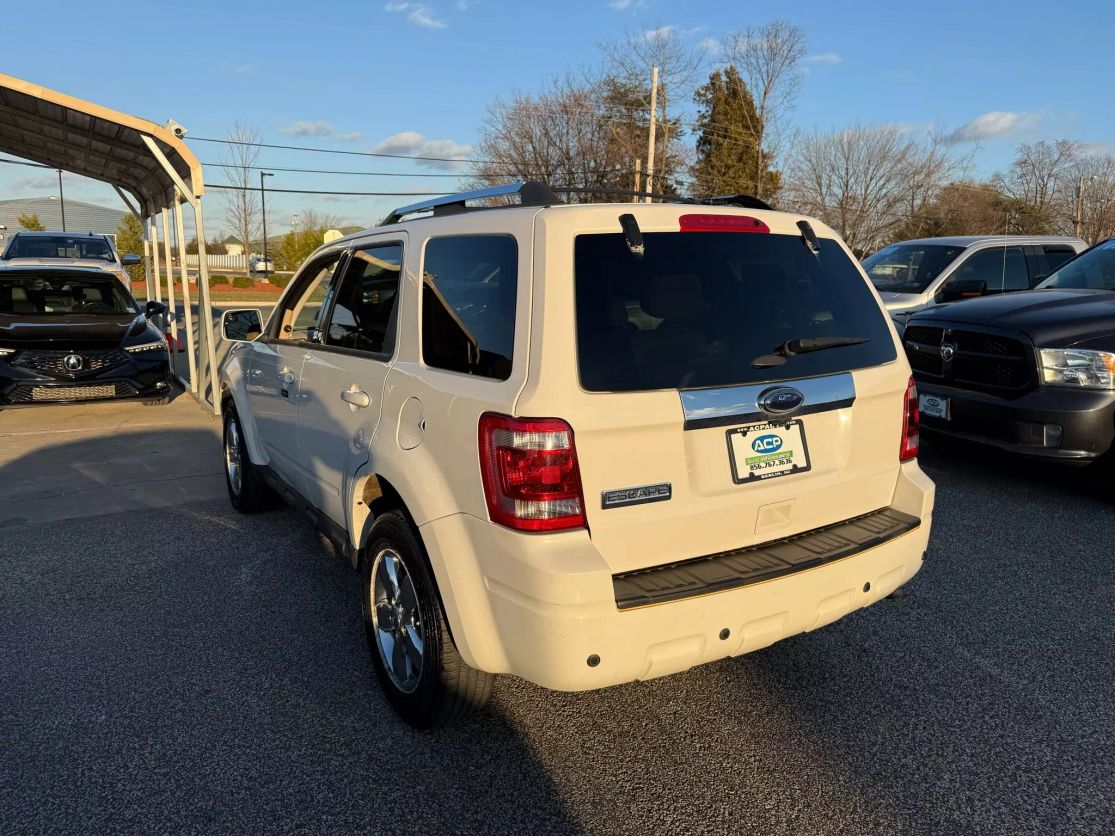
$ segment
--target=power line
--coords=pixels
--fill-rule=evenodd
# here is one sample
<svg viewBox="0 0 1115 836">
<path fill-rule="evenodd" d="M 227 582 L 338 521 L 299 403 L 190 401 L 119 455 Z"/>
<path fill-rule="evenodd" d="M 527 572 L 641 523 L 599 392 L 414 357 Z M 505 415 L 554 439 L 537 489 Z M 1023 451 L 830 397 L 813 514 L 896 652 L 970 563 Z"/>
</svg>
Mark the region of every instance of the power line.
<svg viewBox="0 0 1115 836">
<path fill-rule="evenodd" d="M 457 163 L 494 163 L 497 161 L 462 158 L 456 158 L 376 152 L 321 148 L 304 146 L 297 146 L 224 139 L 197 137 L 191 137 L 192 141 L 219 143 L 229 145 L 245 146 L 285 150 L 380 158 L 399 159 L 434 162 Z"/>
<path fill-rule="evenodd" d="M 290 173 L 307 173 L 354 176 L 412 177 L 437 178 L 459 178 L 471 176 L 467 173 L 456 174 L 442 173 L 416 173 L 340 170 L 330 169 L 316 169 L 230 164 L 206 162 L 202 165 L 214 168 L 223 168 L 244 169 Z"/>
<path fill-rule="evenodd" d="M 368 192 L 307 190 L 276 188 L 266 188 L 267 193 L 285 193 L 319 195 L 348 196 L 413 196 L 418 197 L 443 194 L 439 191 L 415 192 L 382 191 Z M 240 191 L 258 192 L 260 188 L 252 186 L 239 186 L 227 184 L 206 184 L 206 188 Z"/>
</svg>

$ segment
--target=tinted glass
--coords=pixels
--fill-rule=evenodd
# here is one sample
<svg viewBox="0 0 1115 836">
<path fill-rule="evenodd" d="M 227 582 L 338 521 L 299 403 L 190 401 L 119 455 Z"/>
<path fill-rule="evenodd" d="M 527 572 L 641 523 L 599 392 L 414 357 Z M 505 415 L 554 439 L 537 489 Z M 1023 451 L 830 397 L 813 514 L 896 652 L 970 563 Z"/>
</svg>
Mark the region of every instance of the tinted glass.
<svg viewBox="0 0 1115 836">
<path fill-rule="evenodd" d="M 960 265 L 949 280 L 950 285 L 954 282 L 984 282 L 988 294 L 1029 289 L 1030 283 L 1028 270 L 1024 253 L 1022 247 L 996 247 L 975 253 Z"/>
<path fill-rule="evenodd" d="M 1077 253 L 1071 248 L 1045 245 L 1043 249 L 1045 255 L 1047 270 L 1051 273 L 1057 270 L 1060 266 L 1073 257 Z"/>
<path fill-rule="evenodd" d="M 397 307 L 402 250 L 400 245 L 392 244 L 361 249 L 354 252 L 335 292 L 336 299 L 324 341 L 329 345 L 389 355 L 394 349 L 395 312 Z"/>
<path fill-rule="evenodd" d="M 823 375 L 893 361 L 897 354 L 884 314 L 856 266 L 835 241 L 822 239 L 820 255 L 810 254 L 798 236 L 730 233 L 644 233 L 645 255 L 641 260 L 631 254 L 621 234 L 581 235 L 575 242 L 575 270 L 578 361 L 582 385 L 589 391 L 622 391 L 721 386 Z M 855 337 L 867 342 L 787 357 L 784 364 L 769 368 L 753 368 L 753 361 L 792 340 L 819 337 Z"/>
<path fill-rule="evenodd" d="M 285 305 L 279 337 L 284 340 L 303 341 L 309 339 L 310 331 L 318 326 L 318 322 L 327 303 L 330 280 L 337 265 L 339 254 L 309 266 L 300 278 L 298 288 L 291 293 Z"/>
<path fill-rule="evenodd" d="M 138 313 L 138 307 L 117 279 L 107 276 L 103 279 L 79 279 L 70 277 L 33 276 L 12 279 L 0 277 L 0 314 L 23 316 L 40 316 L 82 314 L 93 315 L 117 315 Z"/>
<path fill-rule="evenodd" d="M 923 292 L 965 248 L 957 246 L 914 244 L 895 244 L 878 251 L 863 261 L 863 266 L 872 282 L 879 291 L 914 294 Z"/>
<path fill-rule="evenodd" d="M 502 380 L 508 378 L 512 368 L 516 313 L 517 277 L 517 245 L 514 238 L 506 236 L 464 236 L 432 239 L 426 245 L 423 272 L 422 352 L 425 363 L 433 367 Z"/>
<path fill-rule="evenodd" d="M 111 261 L 116 260 L 106 239 L 98 237 L 94 238 L 59 235 L 55 236 L 35 235 L 17 235 L 10 245 L 6 258 L 68 258 L 93 259 Z"/>
<path fill-rule="evenodd" d="M 1097 246 L 1064 266 L 1038 285 L 1038 289 L 1055 288 L 1070 289 L 1115 290 L 1115 239 Z"/>
</svg>

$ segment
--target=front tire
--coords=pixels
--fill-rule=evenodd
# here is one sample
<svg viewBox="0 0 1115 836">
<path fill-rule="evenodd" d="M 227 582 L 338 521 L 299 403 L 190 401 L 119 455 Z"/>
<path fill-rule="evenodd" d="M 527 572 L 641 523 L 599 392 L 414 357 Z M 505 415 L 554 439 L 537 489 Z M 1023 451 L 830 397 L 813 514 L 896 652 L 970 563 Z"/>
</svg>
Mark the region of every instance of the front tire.
<svg viewBox="0 0 1115 836">
<path fill-rule="evenodd" d="M 226 485 L 231 503 L 235 509 L 244 514 L 256 513 L 273 507 L 275 495 L 271 489 L 263 480 L 257 468 L 251 461 L 235 407 L 229 402 L 226 407 L 224 417 L 224 452 Z"/>
<path fill-rule="evenodd" d="M 425 550 L 412 524 L 401 511 L 392 511 L 382 514 L 373 525 L 362 563 L 363 592 L 362 599 L 366 635 L 377 676 L 391 706 L 405 722 L 421 730 L 454 724 L 482 707 L 490 696 L 493 675 L 473 669 L 460 656 L 449 633 Z"/>
</svg>

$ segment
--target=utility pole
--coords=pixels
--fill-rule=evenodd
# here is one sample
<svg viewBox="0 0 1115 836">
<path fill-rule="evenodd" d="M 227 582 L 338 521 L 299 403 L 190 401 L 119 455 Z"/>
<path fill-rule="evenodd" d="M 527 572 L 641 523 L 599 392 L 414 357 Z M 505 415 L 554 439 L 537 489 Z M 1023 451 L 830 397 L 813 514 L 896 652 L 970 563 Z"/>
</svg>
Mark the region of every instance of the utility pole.
<svg viewBox="0 0 1115 836">
<path fill-rule="evenodd" d="M 263 271 L 265 276 L 267 275 L 268 265 L 267 234 L 264 178 L 268 176 L 274 176 L 273 174 L 261 171 L 260 176 L 261 203 L 263 236 Z M 250 263 L 249 266 L 249 273 L 250 271 Z"/>
<path fill-rule="evenodd" d="M 634 190 L 637 194 L 641 190 L 642 159 L 638 157 L 635 162 Z M 632 202 L 635 203 L 639 202 L 638 194 L 632 196 Z"/>
<path fill-rule="evenodd" d="M 652 86 L 650 102 L 650 121 L 648 143 L 648 158 L 646 174 L 647 192 L 654 192 L 654 182 L 653 182 L 655 162 L 656 129 L 657 93 L 658 85 L 659 69 L 656 65 L 652 71 Z M 648 196 L 643 200 L 648 203 L 652 202 L 652 198 Z"/>
<path fill-rule="evenodd" d="M 1083 221 L 1085 178 L 1082 173 L 1079 177 L 1076 192 L 1076 209 L 1074 219 L 1074 236 L 1081 239 Z"/>
<path fill-rule="evenodd" d="M 62 169 L 58 168 L 58 173 L 59 195 L 61 213 L 62 231 L 66 231 L 66 225 L 62 179 Z"/>
</svg>

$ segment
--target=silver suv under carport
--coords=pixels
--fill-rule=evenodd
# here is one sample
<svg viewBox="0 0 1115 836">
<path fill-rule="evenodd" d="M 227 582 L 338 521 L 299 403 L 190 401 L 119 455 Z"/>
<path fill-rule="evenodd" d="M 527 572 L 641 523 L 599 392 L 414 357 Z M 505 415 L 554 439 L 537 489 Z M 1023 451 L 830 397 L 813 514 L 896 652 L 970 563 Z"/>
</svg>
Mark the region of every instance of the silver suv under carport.
<svg viewBox="0 0 1115 836">
<path fill-rule="evenodd" d="M 935 305 L 981 296 L 1031 289 L 1065 262 L 1087 247 L 1083 240 L 1061 236 L 1024 236 L 991 235 L 927 238 L 897 242 L 881 249 L 864 260 L 863 266 L 900 330 L 911 314 Z"/>
</svg>

